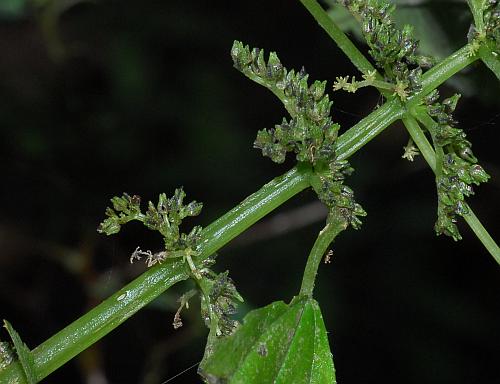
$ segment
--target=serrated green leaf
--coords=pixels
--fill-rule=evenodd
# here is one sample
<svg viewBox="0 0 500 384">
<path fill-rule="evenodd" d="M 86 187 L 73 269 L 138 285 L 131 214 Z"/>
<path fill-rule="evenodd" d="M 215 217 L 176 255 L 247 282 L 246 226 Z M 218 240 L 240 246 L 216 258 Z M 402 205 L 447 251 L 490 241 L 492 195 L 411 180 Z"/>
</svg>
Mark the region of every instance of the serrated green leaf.
<svg viewBox="0 0 500 384">
<path fill-rule="evenodd" d="M 4 320 L 4 326 L 7 330 L 11 338 L 13 343 L 16 350 L 17 355 L 22 367 L 26 377 L 28 384 L 34 384 L 37 382 L 36 379 L 35 368 L 33 356 L 28 348 L 25 343 L 23 343 L 18 333 L 14 330 L 12 326 L 8 321 Z"/>
<path fill-rule="evenodd" d="M 221 339 L 213 348 L 213 352 L 201 363 L 199 372 L 208 384 L 220 383 L 245 384 L 260 383 L 298 383 L 335 383 L 335 372 L 326 332 L 318 303 L 313 299 L 305 297 L 293 300 L 290 305 L 280 302 L 273 303 L 263 308 L 252 311 L 245 317 L 243 325 L 232 335 Z"/>
</svg>

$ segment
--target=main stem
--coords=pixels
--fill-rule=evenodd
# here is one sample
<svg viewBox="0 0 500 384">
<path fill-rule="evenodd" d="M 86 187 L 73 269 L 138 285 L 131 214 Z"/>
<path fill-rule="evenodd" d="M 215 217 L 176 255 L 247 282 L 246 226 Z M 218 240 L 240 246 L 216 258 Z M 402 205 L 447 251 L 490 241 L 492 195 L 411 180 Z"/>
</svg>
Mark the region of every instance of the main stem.
<svg viewBox="0 0 500 384">
<path fill-rule="evenodd" d="M 169 261 L 151 268 L 126 286 L 71 324 L 33 350 L 37 378 L 38 382 L 108 333 L 174 284 L 189 277 L 185 264 L 181 261 Z M 309 186 L 310 168 L 303 166 L 294 168 L 282 176 L 271 181 L 236 207 L 210 225 L 203 231 L 200 249 L 200 260 L 207 258 L 240 233 L 288 199 Z M 25 383 L 24 375 L 18 362 L 8 366 L 0 375 L 0 382 L 8 383 L 12 380 L 17 379 L 16 383 Z"/>
<path fill-rule="evenodd" d="M 87 313 L 33 350 L 38 381 L 42 379 L 111 331 L 175 283 L 189 278 L 183 262 L 176 262 L 167 262 L 149 269 L 129 284 Z M 303 164 L 299 164 L 284 175 L 276 178 L 204 229 L 200 251 L 201 251 L 200 261 L 208 257 L 267 214 L 310 185 L 311 169 Z M 385 128 L 402 115 L 401 109 L 394 103 L 387 103 L 373 114 L 362 120 L 337 139 L 337 155 L 344 160 L 366 144 Z M 21 384 L 26 382 L 19 363 L 15 361 L 0 373 L 0 383 L 15 379 Z"/>
</svg>

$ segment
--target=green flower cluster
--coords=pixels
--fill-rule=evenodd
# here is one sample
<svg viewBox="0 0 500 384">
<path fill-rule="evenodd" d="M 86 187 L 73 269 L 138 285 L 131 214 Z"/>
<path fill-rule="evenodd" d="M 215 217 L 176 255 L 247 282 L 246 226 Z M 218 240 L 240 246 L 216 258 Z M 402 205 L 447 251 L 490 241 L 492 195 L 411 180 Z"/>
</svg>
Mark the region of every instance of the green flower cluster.
<svg viewBox="0 0 500 384">
<path fill-rule="evenodd" d="M 360 217 L 366 216 L 364 209 L 355 201 L 353 189 L 344 184 L 345 178 L 353 173 L 353 169 L 346 160 L 338 161 L 339 160 L 324 165 L 323 169 L 317 167 L 317 174 L 320 182 L 315 186 L 313 181 L 313 186 L 319 198 L 329 209 L 328 222 L 341 220 L 347 228 L 349 224 L 355 229 L 359 229 L 362 223 Z"/>
<path fill-rule="evenodd" d="M 396 6 L 384 0 L 338 0 L 338 4 L 345 6 L 361 25 L 363 35 L 370 49 L 369 53 L 373 58 L 377 66 L 385 72 L 385 80 L 398 84 L 400 94 L 403 90 L 409 95 L 419 91 L 421 87 L 421 80 L 422 70 L 433 65 L 434 59 L 417 54 L 418 42 L 413 36 L 413 26 L 405 25 L 402 29 L 398 29 L 391 17 Z"/>
<path fill-rule="evenodd" d="M 240 323 L 230 317 L 235 314 L 238 303 L 244 301 L 236 289 L 233 281 L 228 275 L 228 271 L 217 274 L 209 270 L 205 270 L 203 273 L 205 277 L 200 284 L 203 292 L 207 292 L 207 295 L 200 295 L 201 301 L 201 315 L 207 327 L 211 328 L 214 321 L 215 325 L 215 334 L 218 336 L 226 336 L 232 334 Z"/>
<path fill-rule="evenodd" d="M 252 49 L 235 40 L 231 53 L 235 67 L 252 80 L 268 88 L 280 99 L 291 116 L 289 121 L 285 119 L 273 128 L 259 131 L 254 143 L 255 147 L 262 150 L 263 155 L 271 158 L 274 162 L 281 163 L 285 160 L 287 152 L 294 152 L 298 161 L 311 164 L 319 177 L 320 183 L 315 183 L 314 187 L 320 198 L 330 209 L 331 215 L 341 213 L 347 224 L 351 224 L 357 229 L 361 223 L 358 217 L 366 215 L 360 205 L 355 202 L 352 190 L 343 184 L 344 180 L 352 171 L 347 161 L 339 161 L 336 156 L 335 144 L 340 126 L 332 121 L 330 110 L 332 103 L 325 92 L 326 82 L 316 81 L 309 86 L 308 75 L 304 69 L 297 72 L 293 70 L 288 71 L 281 63 L 276 53 L 271 52 L 266 63 L 263 50 L 256 48 Z"/>
<path fill-rule="evenodd" d="M 271 51 L 267 64 L 264 58 L 264 51 L 257 48 L 251 49 L 236 40 L 231 51 L 235 67 L 251 79 L 271 90 L 278 96 L 292 117 L 289 121 L 285 119 L 273 129 L 259 131 L 254 146 L 262 150 L 264 156 L 270 157 L 274 162 L 280 163 L 284 162 L 287 152 L 295 152 L 297 160 L 314 164 L 318 161 L 330 159 L 334 156 L 334 142 L 337 137 L 339 125 L 332 122 L 330 115 L 331 102 L 325 93 L 326 81 L 315 81 L 312 85 L 308 86 L 308 76 L 304 69 L 298 72 L 284 68 L 276 54 Z"/>
<path fill-rule="evenodd" d="M 137 248 L 130 260 L 139 259 L 143 256 L 148 256 L 147 261 L 148 266 L 163 262 L 168 258 L 182 257 L 186 260 L 199 289 L 190 291 L 181 297 L 181 305 L 174 318 L 174 329 L 183 325 L 179 314 L 183 307 L 188 307 L 188 300 L 199 291 L 201 299 L 201 314 L 207 326 L 213 330 L 217 336 L 232 334 L 238 323 L 229 317 L 235 313 L 237 302 L 244 301 L 237 291 L 233 282 L 228 276 L 228 272 L 216 274 L 209 268 L 214 262 L 214 258 L 206 258 L 196 267 L 192 258 L 199 255 L 198 246 L 201 240 L 201 226 L 195 226 L 189 234 L 180 233 L 179 227 L 183 219 L 189 216 L 197 216 L 201 211 L 203 204 L 193 201 L 184 206 L 185 191 L 179 187 L 171 198 L 167 198 L 165 193 L 160 194 L 158 204 L 148 203 L 148 209 L 143 214 L 140 205 L 141 200 L 139 196 L 131 196 L 125 193 L 120 197 L 113 197 L 111 201 L 114 208 L 106 208 L 107 218 L 100 225 L 97 231 L 109 235 L 118 233 L 123 225 L 133 220 L 141 221 L 147 228 L 160 232 L 164 239 L 166 250 L 153 255 L 150 251 L 144 252 Z"/>
<path fill-rule="evenodd" d="M 427 99 L 427 112 L 436 119 L 437 123 L 435 131 L 431 132 L 435 148 L 443 150 L 442 163 L 436 165 L 440 170 L 437 174 L 436 179 L 438 198 L 438 217 L 435 227 L 437 234 L 444 234 L 450 236 L 455 240 L 460 240 L 461 236 L 455 223 L 458 215 L 464 215 L 469 212 L 464 198 L 474 194 L 472 184 L 478 185 L 488 180 L 489 176 L 479 164 L 471 149 L 471 143 L 467 140 L 464 131 L 455 127 L 455 122 L 452 115 L 460 96 L 457 94 L 440 102 L 436 102 L 439 96 L 438 92 L 434 91 Z"/>
<path fill-rule="evenodd" d="M 146 212 L 142 214 L 140 206 L 141 200 L 137 195 L 131 196 L 125 193 L 120 197 L 113 197 L 111 200 L 113 208 L 108 207 L 105 212 L 108 218 L 103 221 L 98 228 L 98 232 L 111 235 L 119 232 L 122 225 L 134 220 L 141 221 L 148 229 L 159 231 L 162 235 L 164 239 L 166 251 L 174 251 L 188 249 L 194 250 L 197 246 L 200 239 L 202 227 L 196 225 L 189 234 L 180 233 L 179 226 L 184 218 L 190 216 L 197 216 L 201 211 L 203 204 L 193 201 L 184 206 L 183 200 L 186 195 L 182 188 L 176 189 L 173 197 L 169 198 L 163 193 L 159 195 L 159 200 L 156 206 L 150 201 Z"/>
</svg>

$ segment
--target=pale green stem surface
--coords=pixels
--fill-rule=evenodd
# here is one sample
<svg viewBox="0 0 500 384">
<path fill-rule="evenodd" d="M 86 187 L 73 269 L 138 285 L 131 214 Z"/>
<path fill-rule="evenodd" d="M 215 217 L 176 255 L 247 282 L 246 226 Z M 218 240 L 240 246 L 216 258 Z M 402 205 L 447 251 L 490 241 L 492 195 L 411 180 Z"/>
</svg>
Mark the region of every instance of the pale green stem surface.
<svg viewBox="0 0 500 384">
<path fill-rule="evenodd" d="M 434 150 L 414 117 L 410 115 L 408 115 L 403 118 L 403 122 L 414 142 L 417 146 L 432 170 L 436 171 L 436 158 Z M 484 246 L 499 265 L 500 265 L 500 248 L 484 227 L 476 216 L 471 208 L 466 204 L 469 213 L 462 215 L 464 219 Z M 425 121 L 425 119 L 422 112 L 420 112 L 420 119 Z M 429 119 L 432 119 L 427 115 Z"/>
<path fill-rule="evenodd" d="M 494 240 L 489 234 L 472 210 L 467 204 L 468 213 L 463 216 L 465 220 L 470 227 L 482 243 L 490 253 L 500 266 L 500 249 Z"/>
<path fill-rule="evenodd" d="M 434 173 L 436 167 L 436 163 L 435 154 L 432 146 L 429 142 L 423 131 L 420 127 L 416 119 L 410 116 L 406 116 L 403 120 L 403 122 L 411 137 L 426 161 Z"/>
<path fill-rule="evenodd" d="M 422 75 L 422 90 L 410 98 L 406 104 L 407 108 L 410 109 L 420 104 L 422 99 L 432 91 L 451 77 L 478 59 L 478 55 L 472 56 L 470 54 L 470 49 L 468 45 L 466 45 L 437 64 Z"/>
<path fill-rule="evenodd" d="M 484 30 L 484 24 L 483 15 L 484 5 L 486 0 L 467 0 L 470 9 L 473 16 L 474 22 L 475 27 L 478 32 L 483 32 Z"/>
<path fill-rule="evenodd" d="M 330 245 L 338 234 L 347 228 L 347 224 L 339 220 L 327 224 L 320 232 L 309 254 L 304 272 L 300 293 L 301 295 L 312 296 L 316 279 L 317 271 L 325 253 Z"/>
<path fill-rule="evenodd" d="M 398 99 L 394 99 L 387 102 L 362 120 L 352 128 L 339 137 L 336 143 L 337 154 L 339 159 L 342 160 L 349 157 L 386 128 L 390 124 L 403 117 L 404 111 L 403 107 Z"/>
<path fill-rule="evenodd" d="M 436 145 L 436 131 L 438 128 L 438 123 L 433 120 L 433 119 L 426 111 L 423 107 L 418 107 L 420 108 L 414 110 L 413 116 L 417 118 L 426 128 L 430 132 L 432 139 L 434 143 L 435 167 L 433 170 L 436 176 L 437 180 L 442 176 L 442 167 L 444 160 L 444 152 L 441 146 Z"/>
</svg>

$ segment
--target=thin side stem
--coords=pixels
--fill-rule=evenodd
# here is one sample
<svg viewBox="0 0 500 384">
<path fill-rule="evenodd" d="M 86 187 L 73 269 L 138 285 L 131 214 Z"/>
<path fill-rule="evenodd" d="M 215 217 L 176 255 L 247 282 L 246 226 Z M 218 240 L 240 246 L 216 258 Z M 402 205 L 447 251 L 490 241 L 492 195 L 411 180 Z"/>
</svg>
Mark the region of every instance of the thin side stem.
<svg viewBox="0 0 500 384">
<path fill-rule="evenodd" d="M 500 266 L 500 249 L 499 247 L 479 220 L 470 207 L 468 207 L 468 213 L 463 216 L 465 220 L 470 227 L 482 243 L 487 249 Z"/>
<path fill-rule="evenodd" d="M 414 116 L 423 124 L 430 133 L 434 143 L 435 165 L 434 172 L 437 178 L 440 178 L 442 175 L 442 167 L 444 156 L 444 152 L 441 146 L 436 145 L 436 129 L 438 128 L 438 124 L 425 110 L 420 108 L 415 111 Z"/>
<path fill-rule="evenodd" d="M 318 268 L 327 249 L 340 232 L 346 229 L 346 223 L 340 221 L 328 223 L 320 232 L 312 248 L 308 258 L 304 272 L 300 291 L 300 295 L 312 296 L 313 292 Z"/>
<path fill-rule="evenodd" d="M 408 115 L 403 118 L 403 122 L 413 141 L 416 144 L 424 158 L 434 173 L 436 167 L 436 160 L 434 151 L 432 146 L 427 139 L 423 131 L 420 127 L 416 119 Z"/>
<path fill-rule="evenodd" d="M 415 143 L 433 171 L 436 169 L 436 159 L 434 150 L 430 144 L 415 118 L 410 115 L 408 115 L 403 118 L 403 122 L 412 138 Z M 481 223 L 472 210 L 467 204 L 465 204 L 468 211 L 468 213 L 463 215 L 464 219 L 484 246 L 499 265 L 500 265 L 500 248 Z"/>
<path fill-rule="evenodd" d="M 299 0 L 310 13 L 318 23 L 326 32 L 351 61 L 356 68 L 361 72 L 365 74 L 371 71 L 376 71 L 373 66 L 357 48 L 345 34 L 333 21 L 328 15 L 326 11 L 322 8 L 316 0 Z M 380 80 L 382 78 L 377 71 L 377 76 Z"/>
</svg>

